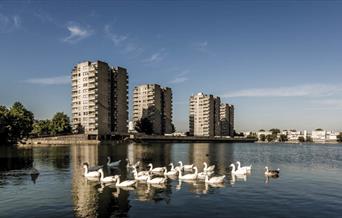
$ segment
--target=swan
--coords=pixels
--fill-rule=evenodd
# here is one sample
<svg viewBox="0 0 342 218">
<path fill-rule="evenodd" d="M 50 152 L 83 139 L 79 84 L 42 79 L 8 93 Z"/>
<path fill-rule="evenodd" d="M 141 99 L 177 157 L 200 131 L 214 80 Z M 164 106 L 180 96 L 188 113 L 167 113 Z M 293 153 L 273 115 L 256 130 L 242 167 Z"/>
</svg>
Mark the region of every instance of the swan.
<svg viewBox="0 0 342 218">
<path fill-rule="evenodd" d="M 240 169 L 245 169 L 245 170 L 250 172 L 252 168 L 252 165 L 248 166 L 245 166 L 241 167 L 241 163 L 239 161 L 235 162 L 237 163 L 237 167 L 238 171 Z"/>
<path fill-rule="evenodd" d="M 151 162 L 148 166 L 150 167 L 149 171 L 153 173 L 163 173 L 164 171 L 164 167 L 161 167 L 153 168 L 153 166 Z"/>
<path fill-rule="evenodd" d="M 247 174 L 247 171 L 244 169 L 236 169 L 235 171 L 235 165 L 233 164 L 229 165 L 232 167 L 231 173 L 234 174 L 241 174 L 239 175 L 243 174 Z"/>
<path fill-rule="evenodd" d="M 108 159 L 107 166 L 111 168 L 118 167 L 120 164 L 121 160 L 115 161 L 116 162 L 111 162 L 111 159 L 109 155 L 107 158 Z"/>
<path fill-rule="evenodd" d="M 269 169 L 266 165 L 265 167 L 266 171 L 265 170 L 265 175 L 268 176 L 279 176 L 280 171 L 279 167 L 277 170 L 273 170 Z"/>
<path fill-rule="evenodd" d="M 193 167 L 193 164 L 189 165 L 183 165 L 182 161 L 177 162 L 180 164 L 181 169 L 184 169 L 186 171 L 192 171 Z"/>
<path fill-rule="evenodd" d="M 140 161 L 136 162 L 135 164 L 131 164 L 128 158 L 126 158 L 127 163 L 126 167 L 129 168 L 138 168 L 140 164 Z"/>
<path fill-rule="evenodd" d="M 209 171 L 207 172 L 202 172 L 198 173 L 198 179 L 202 180 L 206 180 L 205 179 L 207 175 L 210 176 L 215 172 L 213 171 Z"/>
<path fill-rule="evenodd" d="M 140 176 L 145 175 L 149 175 L 150 171 L 141 171 L 136 173 L 138 174 L 136 175 Z M 136 167 L 133 166 L 133 172 L 138 170 L 136 168 Z"/>
<path fill-rule="evenodd" d="M 174 176 L 178 174 L 178 171 L 176 170 L 171 168 L 170 172 L 169 170 L 168 172 L 166 167 L 164 167 L 164 171 L 165 169 L 164 174 L 165 175 L 170 176 Z"/>
<path fill-rule="evenodd" d="M 88 178 L 90 178 L 99 177 L 100 175 L 101 174 L 97 171 L 93 171 L 89 172 L 88 168 L 88 164 L 86 163 L 83 164 L 84 172 L 84 176 Z"/>
<path fill-rule="evenodd" d="M 212 177 L 209 179 L 208 175 L 206 175 L 205 182 L 206 183 L 213 184 L 224 183 L 224 181 L 225 175 L 221 176 Z"/>
<path fill-rule="evenodd" d="M 191 174 L 187 174 L 183 176 L 181 170 L 178 170 L 179 174 L 179 179 L 184 180 L 196 180 L 197 178 L 198 171 L 197 167 L 194 167 L 195 171 L 195 173 Z"/>
<path fill-rule="evenodd" d="M 167 179 L 163 177 L 157 177 L 153 178 L 152 180 L 150 175 L 148 175 L 147 183 L 150 184 L 161 184 L 165 183 Z"/>
<path fill-rule="evenodd" d="M 135 180 L 127 180 L 120 183 L 120 176 L 118 175 L 115 176 L 116 182 L 116 186 L 119 187 L 126 187 L 134 185 L 136 182 Z"/>
<path fill-rule="evenodd" d="M 116 181 L 115 176 L 112 176 L 104 177 L 104 174 L 103 169 L 99 169 L 98 171 L 101 177 L 100 176 L 100 181 L 103 183 L 111 183 Z"/>
<path fill-rule="evenodd" d="M 204 168 L 203 171 L 206 172 L 214 171 L 215 167 L 215 165 L 212 165 L 208 167 L 206 162 L 202 163 L 204 164 Z"/>
<path fill-rule="evenodd" d="M 148 179 L 148 175 L 150 174 L 146 173 L 148 174 L 144 174 L 138 175 L 136 168 L 133 168 L 134 179 L 140 181 L 146 181 Z"/>
</svg>

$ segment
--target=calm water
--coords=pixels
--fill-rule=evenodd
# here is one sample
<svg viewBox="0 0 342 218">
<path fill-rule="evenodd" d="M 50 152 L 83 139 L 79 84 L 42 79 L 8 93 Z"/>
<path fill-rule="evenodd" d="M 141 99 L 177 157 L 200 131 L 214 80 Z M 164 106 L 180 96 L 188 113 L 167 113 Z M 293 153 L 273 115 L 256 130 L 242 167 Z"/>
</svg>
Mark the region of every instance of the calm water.
<svg viewBox="0 0 342 218">
<path fill-rule="evenodd" d="M 18 149 L 0 148 L 0 217 L 134 217 L 296 217 L 342 217 L 342 145 L 232 144 L 189 144 L 138 144 L 73 146 L 50 147 L 27 149 Z M 157 166 L 164 166 L 172 162 L 177 163 L 180 159 L 185 163 L 194 163 L 202 171 L 204 161 L 216 165 L 215 174 L 227 176 L 223 187 L 215 187 L 207 186 L 202 182 L 187 183 L 176 180 L 169 180 L 166 187 L 157 187 L 140 184 L 133 190 L 117 189 L 113 186 L 104 186 L 97 182 L 87 181 L 82 175 L 83 171 L 82 163 L 87 161 L 91 165 L 106 164 L 106 156 L 111 156 L 113 160 L 123 160 L 127 157 L 134 162 L 141 160 L 143 169 L 150 162 Z M 253 164 L 252 174 L 244 178 L 231 177 L 229 164 L 238 160 L 244 165 Z M 282 170 L 279 178 L 266 180 L 264 176 L 264 169 L 265 165 Z M 121 170 L 112 171 L 105 169 L 106 175 L 120 173 L 122 178 L 132 177 L 126 171 L 126 163 L 122 161 Z M 36 178 L 31 177 L 29 173 L 32 166 L 40 170 L 40 175 Z"/>
</svg>

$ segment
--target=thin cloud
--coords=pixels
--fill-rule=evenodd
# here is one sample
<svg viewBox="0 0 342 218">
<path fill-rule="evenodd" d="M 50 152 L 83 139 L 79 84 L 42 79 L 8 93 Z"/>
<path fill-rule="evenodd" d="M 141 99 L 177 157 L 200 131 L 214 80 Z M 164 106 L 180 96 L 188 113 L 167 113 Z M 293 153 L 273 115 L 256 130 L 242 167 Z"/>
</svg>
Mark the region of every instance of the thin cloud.
<svg viewBox="0 0 342 218">
<path fill-rule="evenodd" d="M 104 29 L 104 31 L 106 35 L 114 44 L 116 46 L 122 45 L 122 43 L 128 39 L 128 36 L 126 35 L 122 35 L 116 34 L 112 32 L 110 26 L 108 25 L 106 25 Z"/>
<path fill-rule="evenodd" d="M 273 88 L 262 88 L 246 89 L 237 91 L 229 92 L 223 95 L 225 97 L 302 97 L 307 96 L 312 97 L 329 96 L 340 93 L 342 92 L 342 85 L 317 84 L 308 84 L 302 85 L 283 87 Z"/>
<path fill-rule="evenodd" d="M 0 33 L 8 33 L 20 28 L 21 26 L 21 18 L 17 15 L 11 16 L 7 16 L 3 14 L 0 13 Z"/>
<path fill-rule="evenodd" d="M 178 84 L 183 83 L 189 80 L 188 77 L 185 76 L 189 73 L 188 72 L 186 69 L 185 71 L 183 71 L 177 75 L 176 76 L 173 80 L 172 80 L 167 83 L 174 84 Z"/>
<path fill-rule="evenodd" d="M 320 100 L 313 100 L 311 101 L 312 107 L 308 109 L 319 110 L 330 110 L 332 109 L 337 110 L 341 110 L 342 108 L 342 100 L 340 99 L 324 99 Z"/>
<path fill-rule="evenodd" d="M 148 58 L 143 60 L 144 63 L 156 63 L 161 62 L 164 58 L 166 54 L 163 52 L 157 52 L 155 53 L 154 53 L 149 57 Z"/>
<path fill-rule="evenodd" d="M 88 29 L 85 28 L 80 26 L 80 25 L 73 23 L 69 23 L 67 26 L 67 28 L 69 32 L 69 36 L 68 36 L 62 40 L 65 42 L 71 43 L 75 43 L 90 36 L 93 32 L 92 30 L 88 28 Z"/>
<path fill-rule="evenodd" d="M 208 43 L 207 41 L 202 41 L 204 42 L 198 42 L 193 44 L 196 50 L 200 51 L 205 52 L 207 51 Z"/>
<path fill-rule="evenodd" d="M 70 80 L 70 76 L 59 76 L 55 77 L 39 78 L 33 78 L 25 80 L 24 82 L 29 84 L 42 85 L 61 85 L 70 84 L 71 78 Z"/>
</svg>

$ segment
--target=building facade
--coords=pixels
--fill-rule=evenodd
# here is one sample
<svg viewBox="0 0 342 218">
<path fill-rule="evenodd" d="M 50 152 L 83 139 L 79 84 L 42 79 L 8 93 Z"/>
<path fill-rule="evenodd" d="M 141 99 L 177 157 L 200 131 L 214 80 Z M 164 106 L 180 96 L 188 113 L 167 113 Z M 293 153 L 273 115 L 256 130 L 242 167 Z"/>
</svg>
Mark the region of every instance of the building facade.
<svg viewBox="0 0 342 218">
<path fill-rule="evenodd" d="M 229 136 L 233 137 L 234 135 L 234 105 L 221 103 L 223 104 L 220 105 L 220 122 L 221 132 L 221 136 Z"/>
<path fill-rule="evenodd" d="M 173 132 L 172 115 L 172 89 L 167 87 L 163 88 L 157 84 L 143 84 L 135 87 L 133 93 L 133 122 L 135 123 L 143 118 L 148 118 L 152 124 L 153 128 L 153 134 L 161 135 L 168 134 Z"/>
<path fill-rule="evenodd" d="M 109 137 L 115 135 L 122 135 L 127 134 L 128 110 L 128 76 L 126 68 L 119 67 L 115 68 L 110 66 L 106 63 L 101 61 L 89 62 L 91 61 L 85 61 L 74 66 L 72 73 L 72 126 L 75 131 L 82 132 L 89 135 L 93 135 L 99 138 Z"/>
</svg>

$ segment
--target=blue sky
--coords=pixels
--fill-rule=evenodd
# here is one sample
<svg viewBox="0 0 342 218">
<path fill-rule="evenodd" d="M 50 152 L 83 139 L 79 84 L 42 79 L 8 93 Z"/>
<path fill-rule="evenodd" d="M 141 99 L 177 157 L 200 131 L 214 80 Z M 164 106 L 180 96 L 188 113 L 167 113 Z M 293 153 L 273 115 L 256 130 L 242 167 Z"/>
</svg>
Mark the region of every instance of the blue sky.
<svg viewBox="0 0 342 218">
<path fill-rule="evenodd" d="M 222 101 L 235 104 L 236 130 L 255 130 L 276 127 L 283 129 L 293 128 L 310 130 L 318 127 L 341 131 L 342 110 L 342 2 L 334 1 L 179 1 L 119 1 L 115 2 L 107 1 L 61 1 L 50 2 L 38 1 L 0 1 L 0 61 L 1 65 L 0 96 L 0 105 L 10 105 L 15 101 L 20 101 L 33 111 L 37 119 L 48 118 L 58 111 L 63 111 L 70 114 L 70 73 L 73 66 L 83 60 L 103 60 L 115 66 L 125 67 L 129 70 L 130 93 L 135 85 L 146 83 L 158 83 L 172 88 L 174 97 L 174 120 L 177 130 L 188 130 L 188 97 L 198 92 L 204 92 L 220 96 Z"/>
</svg>

